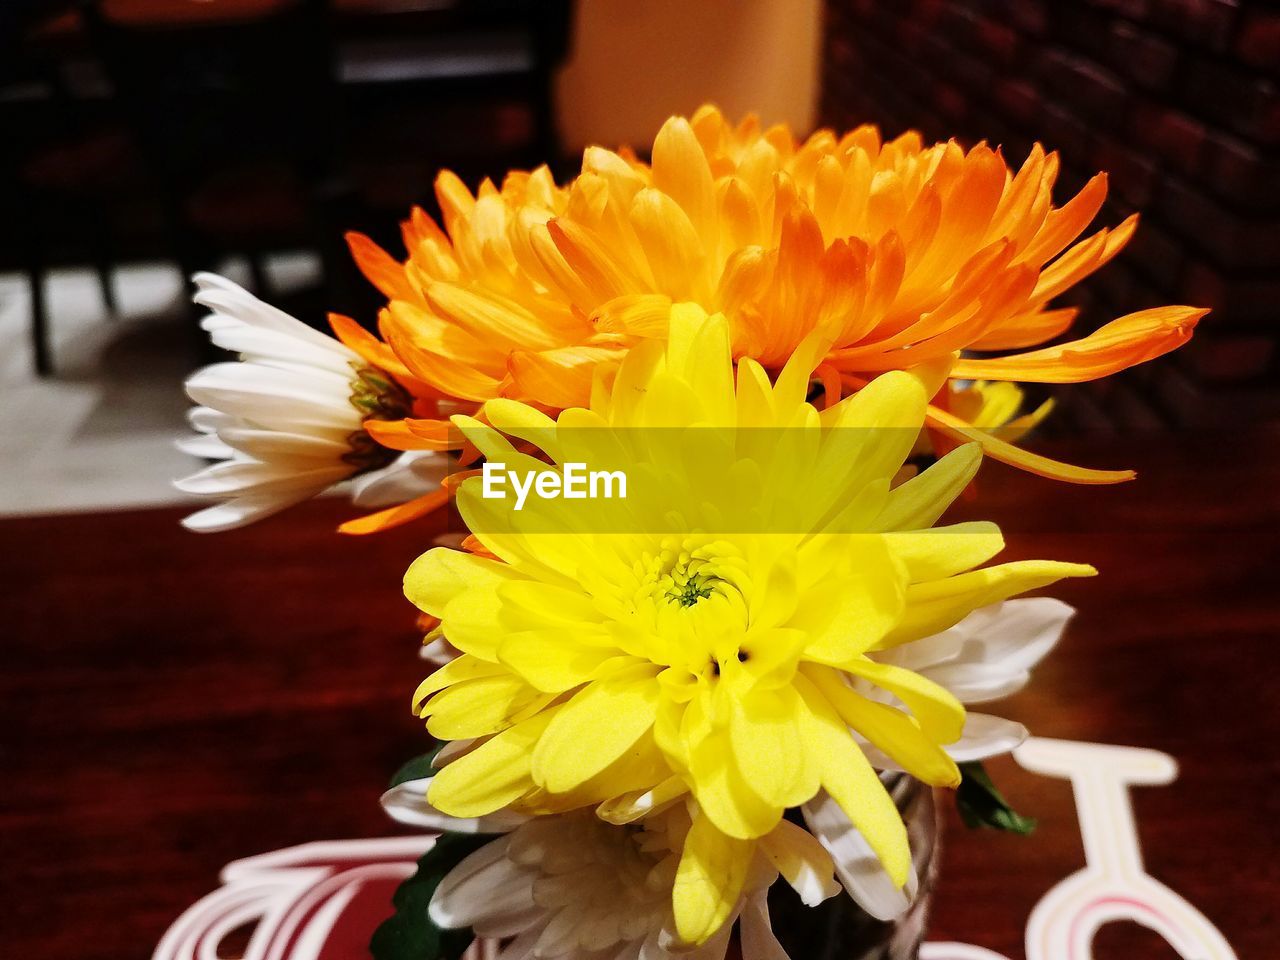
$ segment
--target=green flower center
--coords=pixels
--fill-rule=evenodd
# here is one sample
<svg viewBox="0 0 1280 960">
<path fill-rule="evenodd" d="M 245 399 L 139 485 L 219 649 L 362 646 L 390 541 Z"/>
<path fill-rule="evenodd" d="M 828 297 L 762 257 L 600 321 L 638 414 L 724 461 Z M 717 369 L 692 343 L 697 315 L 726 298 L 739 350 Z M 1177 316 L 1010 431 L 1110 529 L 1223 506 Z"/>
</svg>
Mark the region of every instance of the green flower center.
<svg viewBox="0 0 1280 960">
<path fill-rule="evenodd" d="M 401 420 L 412 412 L 412 397 L 385 372 L 375 367 L 352 363 L 354 376 L 350 383 L 351 389 L 350 402 L 361 414 L 364 420 Z M 350 451 L 342 459 L 359 467 L 358 473 L 363 473 L 382 468 L 396 459 L 398 452 L 384 447 L 376 442 L 363 430 L 357 430 L 348 437 Z"/>
<path fill-rule="evenodd" d="M 672 573 L 672 585 L 666 594 L 667 599 L 678 604 L 683 607 L 689 607 L 711 595 L 720 579 L 714 576 L 700 573 L 687 574 L 681 583 L 679 573 Z"/>
</svg>

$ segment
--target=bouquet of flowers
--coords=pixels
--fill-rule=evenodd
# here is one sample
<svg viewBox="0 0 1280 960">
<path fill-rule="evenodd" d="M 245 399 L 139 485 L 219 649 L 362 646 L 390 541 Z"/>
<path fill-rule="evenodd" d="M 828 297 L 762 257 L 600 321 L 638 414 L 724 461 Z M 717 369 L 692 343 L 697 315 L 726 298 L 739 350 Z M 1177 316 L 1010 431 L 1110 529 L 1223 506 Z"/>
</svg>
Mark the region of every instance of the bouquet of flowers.
<svg viewBox="0 0 1280 960">
<path fill-rule="evenodd" d="M 806 139 L 708 108 L 664 124 L 648 156 L 590 147 L 574 180 L 560 185 L 544 167 L 470 190 L 447 171 L 436 180 L 443 227 L 417 209 L 405 224 L 403 262 L 356 233 L 347 238 L 360 268 L 387 298 L 374 335 L 350 318 L 330 316 L 334 340 L 213 276 L 196 277 L 214 342 L 242 356 L 194 375 L 191 451 L 221 460 L 179 485 L 220 501 L 186 520 L 194 530 L 221 530 L 265 516 L 350 479 L 357 503 L 380 509 L 342 525 L 356 535 L 411 521 L 453 500 L 469 532 L 461 547 L 428 549 L 406 572 L 405 589 L 440 665 L 411 697 L 438 747 L 401 770 L 383 803 L 396 820 L 442 832 L 372 943 L 376 957 L 456 958 L 478 937 L 506 960 L 552 957 L 580 960 L 816 956 L 838 936 L 849 955 L 915 956 L 932 869 L 935 788 L 954 788 L 968 821 L 1025 831 L 980 766 L 1027 737 L 1022 725 L 968 708 L 1019 690 L 1071 618 L 1065 603 L 1021 595 L 1094 568 L 1056 559 L 993 563 L 1004 541 L 992 522 L 937 523 L 987 458 L 1058 481 L 1107 485 L 1134 475 L 1052 461 L 1015 445 L 1051 405 L 1024 414 L 1018 382 L 1067 383 L 1103 377 L 1181 346 L 1205 311 L 1179 305 L 1141 311 L 1054 346 L 1076 317 L 1051 301 L 1119 253 L 1137 226 L 1134 218 L 1079 239 L 1106 197 L 1101 173 L 1060 207 L 1052 199 L 1058 157 L 1036 147 L 1016 172 L 989 146 L 924 145 L 914 132 L 886 142 L 871 126 Z"/>
</svg>

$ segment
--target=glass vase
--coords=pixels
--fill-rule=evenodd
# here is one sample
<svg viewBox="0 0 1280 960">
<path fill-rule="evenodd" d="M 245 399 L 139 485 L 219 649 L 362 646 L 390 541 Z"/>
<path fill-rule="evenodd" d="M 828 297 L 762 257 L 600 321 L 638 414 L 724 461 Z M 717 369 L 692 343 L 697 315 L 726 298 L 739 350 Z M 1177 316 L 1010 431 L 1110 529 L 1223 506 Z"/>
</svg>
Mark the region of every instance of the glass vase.
<svg viewBox="0 0 1280 960">
<path fill-rule="evenodd" d="M 776 883 L 770 891 L 770 914 L 774 932 L 792 960 L 916 960 L 925 933 L 930 900 L 937 873 L 940 820 L 932 788 L 902 773 L 886 773 L 881 776 L 906 824 L 918 885 L 910 909 L 891 921 L 877 920 L 843 892 L 812 909 L 802 904 L 787 883 Z"/>
</svg>

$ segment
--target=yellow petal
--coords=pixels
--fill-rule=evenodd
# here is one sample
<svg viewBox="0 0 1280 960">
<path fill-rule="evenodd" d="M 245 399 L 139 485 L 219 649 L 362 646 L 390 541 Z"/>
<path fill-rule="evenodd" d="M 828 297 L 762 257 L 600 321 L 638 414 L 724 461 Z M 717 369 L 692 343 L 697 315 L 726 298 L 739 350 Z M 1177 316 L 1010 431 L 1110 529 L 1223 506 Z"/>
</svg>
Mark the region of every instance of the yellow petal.
<svg viewBox="0 0 1280 960">
<path fill-rule="evenodd" d="M 868 680 L 897 697 L 911 712 L 925 734 L 939 743 L 952 743 L 959 739 L 965 723 L 965 708 L 946 688 L 913 671 L 896 665 L 876 662 L 863 658 L 843 665 L 847 671 Z"/>
<path fill-rule="evenodd" d="M 803 748 L 800 726 L 800 711 L 804 708 L 793 689 L 783 688 L 776 691 L 755 691 L 743 696 L 734 703 L 729 728 L 734 760 L 742 777 L 765 803 L 782 808 L 797 806 L 811 798 L 818 791 L 819 771 Z"/>
<path fill-rule="evenodd" d="M 463 681 L 452 685 L 433 696 L 423 708 L 423 715 L 428 717 L 427 728 L 430 734 L 440 740 L 459 740 L 491 735 L 509 727 L 514 717 L 539 700 L 547 703 L 551 698 L 545 697 L 515 674 L 504 671 L 495 675 Z"/>
<path fill-rule="evenodd" d="M 561 626 L 543 629 L 521 631 L 504 636 L 497 648 L 498 659 L 532 685 L 543 691 L 556 693 L 569 690 L 594 678 L 599 668 L 617 655 L 618 650 L 580 643 Z"/>
<path fill-rule="evenodd" d="M 1137 474 L 1132 470 L 1108 471 L 1079 467 L 1051 459 L 1014 446 L 985 431 L 979 429 L 940 408 L 930 405 L 927 414 L 927 423 L 943 434 L 964 443 L 978 443 L 984 453 L 996 460 L 1044 477 L 1082 484 L 1112 484 L 1132 480 Z"/>
<path fill-rule="evenodd" d="M 824 696 L 838 712 L 842 720 L 918 779 L 935 786 L 955 787 L 959 783 L 960 775 L 957 765 L 938 744 L 924 733 L 916 720 L 891 706 L 873 701 L 855 692 L 833 668 L 806 665 L 805 673 L 819 688 Z"/>
<path fill-rule="evenodd" d="M 554 460 L 559 461 L 559 445 L 555 442 L 556 422 L 544 413 L 526 404 L 501 398 L 489 401 L 484 406 L 484 416 L 495 429 L 509 436 L 531 443 Z"/>
<path fill-rule="evenodd" d="M 886 533 L 883 538 L 897 557 L 905 563 L 912 582 L 941 579 L 973 568 L 985 562 L 1000 552 L 1004 546 L 1004 539 L 996 524 L 985 521 L 975 521 L 915 531 Z"/>
<path fill-rule="evenodd" d="M 464 590 L 472 587 L 493 592 L 501 584 L 518 576 L 508 565 L 460 551 L 444 548 L 435 548 L 417 558 L 410 566 L 404 577 L 404 590 L 406 597 L 423 611 L 437 617 L 442 617 L 446 606 L 451 599 Z"/>
<path fill-rule="evenodd" d="M 906 612 L 902 622 L 881 644 L 884 649 L 938 633 L 954 625 L 974 610 L 1019 594 L 1045 586 L 1065 577 L 1087 577 L 1096 575 L 1096 569 L 1087 565 L 1050 561 L 1028 560 L 1008 563 L 972 571 L 945 579 L 912 585 L 908 588 Z"/>
<path fill-rule="evenodd" d="M 550 708 L 508 729 L 450 763 L 436 774 L 428 791 L 429 803 L 448 815 L 461 818 L 482 816 L 507 806 L 536 787 L 529 773 L 534 746 L 556 714 L 556 708 Z"/>
<path fill-rule="evenodd" d="M 803 548 L 807 569 L 824 571 L 823 579 L 805 587 L 803 602 L 786 626 L 804 631 L 807 639 L 804 649 L 805 658 L 826 662 L 839 662 L 862 653 L 880 641 L 902 617 L 907 579 L 905 570 L 878 536 L 835 536 L 828 539 L 815 539 Z M 824 558 L 838 551 L 845 555 L 839 559 L 849 565 L 839 567 Z"/>
<path fill-rule="evenodd" d="M 689 792 L 688 786 L 680 776 L 672 776 L 653 787 L 647 790 L 624 793 L 600 804 L 596 811 L 597 815 L 607 822 L 619 825 L 630 823 L 666 808 Z"/>
<path fill-rule="evenodd" d="M 982 459 L 982 449 L 977 443 L 968 443 L 950 452 L 924 471 L 891 491 L 887 505 L 874 524 L 873 529 L 883 531 L 924 529 L 930 527 L 960 494 L 976 474 Z"/>
<path fill-rule="evenodd" d="M 553 794 L 569 791 L 609 766 L 654 725 L 659 688 L 655 682 L 656 668 L 644 665 L 617 678 L 598 681 L 577 694 L 564 705 L 539 741 L 532 758 L 532 774 L 539 785 Z"/>
<path fill-rule="evenodd" d="M 870 845 L 893 882 L 900 887 L 905 884 L 910 871 L 911 855 L 905 826 L 897 809 L 878 776 L 852 738 L 847 726 L 813 684 L 803 677 L 797 676 L 796 685 L 810 709 L 806 745 L 821 757 L 823 768 L 823 786 Z"/>
<path fill-rule="evenodd" d="M 673 903 L 676 931 L 680 939 L 692 945 L 700 945 L 712 937 L 730 919 L 740 897 L 755 848 L 755 842 L 730 837 L 722 832 L 704 815 L 699 815 L 694 820 L 685 842 L 673 887 Z"/>
<path fill-rule="evenodd" d="M 508 672 L 499 664 L 481 660 L 469 654 L 463 654 L 439 667 L 419 685 L 413 696 L 413 710 L 415 714 L 419 713 L 422 703 L 432 694 L 453 684 L 469 680 L 500 675 Z"/>
</svg>

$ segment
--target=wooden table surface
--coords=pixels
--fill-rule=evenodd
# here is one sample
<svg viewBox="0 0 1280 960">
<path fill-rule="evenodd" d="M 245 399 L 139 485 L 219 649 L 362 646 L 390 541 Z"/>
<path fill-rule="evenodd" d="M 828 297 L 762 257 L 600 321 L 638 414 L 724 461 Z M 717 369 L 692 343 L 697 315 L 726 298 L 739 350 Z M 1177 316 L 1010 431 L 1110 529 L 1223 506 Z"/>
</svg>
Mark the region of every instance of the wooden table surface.
<svg viewBox="0 0 1280 960">
<path fill-rule="evenodd" d="M 145 957 L 177 914 L 217 885 L 217 872 L 227 861 L 306 841 L 392 834 L 376 802 L 388 775 L 425 742 L 407 702 L 422 673 L 411 609 L 398 593 L 402 571 L 443 525 L 443 517 L 374 538 L 342 538 L 331 531 L 350 506 L 329 499 L 229 535 L 195 536 L 177 527 L 178 509 L 0 520 L 3 759 L 1 935 L 6 957 L 120 960 Z M 1276 957 L 1280 895 L 1280 670 L 1280 548 L 1280 433 L 1254 430 L 1230 436 L 1090 440 L 1048 449 L 1095 466 L 1140 468 L 1137 482 L 1118 488 L 1072 488 L 986 464 L 977 500 L 954 514 L 992 517 L 1007 527 L 1008 559 L 1033 556 L 1093 562 L 1102 576 L 1064 585 L 1055 593 L 1080 608 L 1079 618 L 1029 687 L 1000 709 L 1045 736 L 1156 748 L 1176 756 L 1182 773 L 1174 785 L 1135 790 L 1134 801 L 1148 870 L 1204 911 L 1246 960 Z M 931 938 L 963 940 L 1021 958 L 1024 920 L 1041 895 L 1084 863 L 1069 784 L 1031 776 L 1004 759 L 990 768 L 1016 806 L 1042 823 L 1033 837 L 968 833 L 951 814 Z M 1173 957 L 1154 934 L 1105 928 L 1095 947 L 1100 958 Z"/>
</svg>

